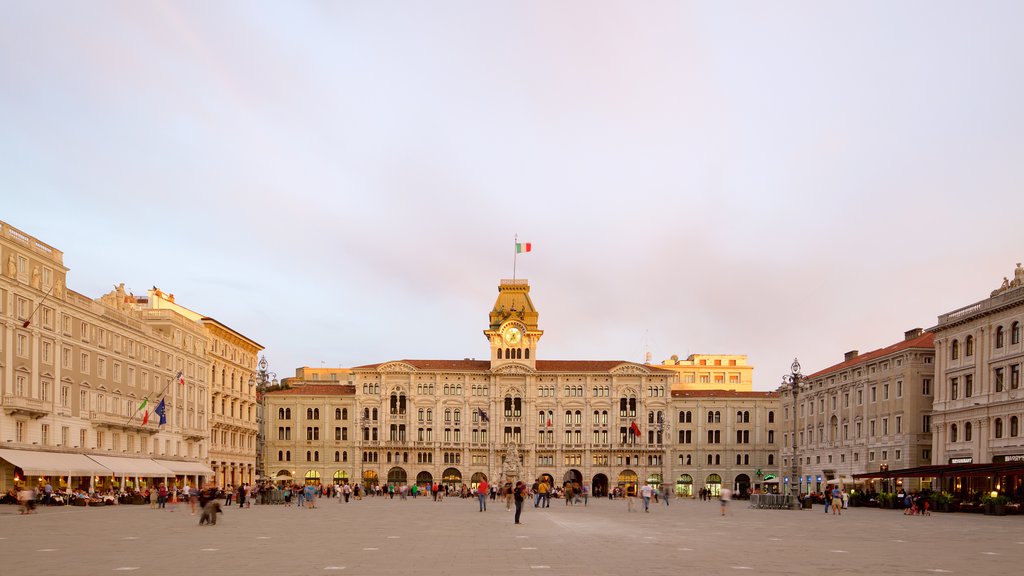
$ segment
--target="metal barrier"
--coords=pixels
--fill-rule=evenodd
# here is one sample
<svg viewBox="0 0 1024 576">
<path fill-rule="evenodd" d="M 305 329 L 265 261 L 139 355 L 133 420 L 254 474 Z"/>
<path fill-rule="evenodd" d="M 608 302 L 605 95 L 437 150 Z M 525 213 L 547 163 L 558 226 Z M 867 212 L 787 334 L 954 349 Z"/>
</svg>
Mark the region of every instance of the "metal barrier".
<svg viewBox="0 0 1024 576">
<path fill-rule="evenodd" d="M 788 509 L 792 508 L 792 496 L 788 494 L 751 494 L 749 508 L 762 509 Z"/>
</svg>

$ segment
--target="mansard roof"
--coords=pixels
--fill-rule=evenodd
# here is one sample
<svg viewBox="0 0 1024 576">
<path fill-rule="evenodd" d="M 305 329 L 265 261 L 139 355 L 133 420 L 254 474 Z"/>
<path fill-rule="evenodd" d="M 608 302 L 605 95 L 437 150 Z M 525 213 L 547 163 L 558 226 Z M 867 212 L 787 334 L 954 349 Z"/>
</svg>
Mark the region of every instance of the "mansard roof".
<svg viewBox="0 0 1024 576">
<path fill-rule="evenodd" d="M 923 348 L 934 349 L 934 334 L 931 332 L 926 332 L 921 335 L 911 339 L 902 341 L 892 345 L 859 355 L 851 359 L 816 372 L 810 375 L 806 376 L 806 379 L 812 379 L 841 371 L 856 365 L 863 364 L 912 348 Z"/>
<path fill-rule="evenodd" d="M 673 398 L 770 398 L 775 398 L 779 396 L 778 392 L 739 391 L 714 389 L 716 390 L 673 390 L 671 394 Z"/>
<path fill-rule="evenodd" d="M 311 396 L 337 395 L 339 396 L 354 395 L 355 389 L 354 385 L 340 384 L 327 385 L 323 384 L 306 384 L 287 389 L 266 391 L 265 395 L 270 396 L 296 395 Z"/>
<path fill-rule="evenodd" d="M 647 365 L 620 360 L 536 360 L 536 373 L 544 372 L 607 373 L 620 366 L 629 367 L 635 367 L 640 371 L 645 371 L 657 375 L 672 375 L 674 372 Z M 406 364 L 417 370 L 430 371 L 476 372 L 485 373 L 490 372 L 491 362 L 486 360 L 419 360 L 404 359 L 355 367 L 353 370 L 375 370 L 387 364 Z"/>
</svg>

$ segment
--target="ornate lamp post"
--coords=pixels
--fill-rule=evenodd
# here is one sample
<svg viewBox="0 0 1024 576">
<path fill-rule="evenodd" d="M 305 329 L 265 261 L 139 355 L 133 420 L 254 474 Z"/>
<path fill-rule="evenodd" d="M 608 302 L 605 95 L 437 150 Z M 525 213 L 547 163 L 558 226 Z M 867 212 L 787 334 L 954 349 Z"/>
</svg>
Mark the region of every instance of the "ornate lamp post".
<svg viewBox="0 0 1024 576">
<path fill-rule="evenodd" d="M 364 477 L 365 454 L 364 450 L 366 436 L 368 436 L 368 431 L 370 427 L 369 418 L 362 415 L 358 417 L 357 424 L 361 432 L 359 442 L 360 473 L 358 481 L 365 493 L 366 485 Z"/>
<path fill-rule="evenodd" d="M 790 476 L 791 508 L 795 510 L 800 509 L 799 497 L 799 488 L 797 442 L 797 401 L 799 393 L 805 386 L 803 383 L 804 375 L 800 372 L 801 366 L 797 359 L 794 360 L 791 366 L 791 373 L 783 376 L 780 391 L 784 393 L 788 392 L 792 394 L 793 401 L 792 418 L 793 422 L 791 464 Z"/>
<path fill-rule="evenodd" d="M 265 422 L 263 401 L 264 395 L 268 386 L 276 387 L 278 382 L 276 373 L 268 370 L 268 363 L 265 356 L 261 356 L 254 376 L 249 379 L 250 390 L 255 387 L 256 395 L 257 444 L 256 461 L 256 472 L 257 478 L 266 477 L 264 451 L 266 438 L 265 433 Z"/>
<path fill-rule="evenodd" d="M 659 489 L 664 493 L 666 481 L 664 475 L 665 464 L 664 463 L 665 457 L 668 452 L 667 448 L 668 442 L 666 437 L 667 427 L 667 420 L 663 412 L 659 412 L 657 416 L 656 428 L 658 437 L 657 439 L 662 448 L 659 458 L 659 481 L 660 479 Z"/>
</svg>

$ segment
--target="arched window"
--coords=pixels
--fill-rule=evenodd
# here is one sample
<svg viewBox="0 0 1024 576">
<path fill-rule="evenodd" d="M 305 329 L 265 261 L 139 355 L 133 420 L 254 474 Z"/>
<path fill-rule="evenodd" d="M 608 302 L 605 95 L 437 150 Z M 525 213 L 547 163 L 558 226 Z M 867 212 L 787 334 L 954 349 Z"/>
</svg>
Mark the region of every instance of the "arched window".
<svg viewBox="0 0 1024 576">
<path fill-rule="evenodd" d="M 314 451 L 314 460 L 315 462 L 319 462 L 319 453 L 318 451 Z"/>
<path fill-rule="evenodd" d="M 743 413 L 742 411 L 738 411 L 737 414 L 736 422 L 738 423 L 742 423 L 743 421 Z"/>
<path fill-rule="evenodd" d="M 289 450 L 285 452 L 285 457 L 286 455 L 285 461 L 291 461 L 290 452 L 290 450 Z"/>
<path fill-rule="evenodd" d="M 958 442 L 958 429 L 956 424 L 951 424 L 950 431 L 950 442 Z"/>
<path fill-rule="evenodd" d="M 373 408 L 372 411 L 372 420 L 374 420 L 374 421 L 378 420 L 378 410 L 377 408 Z"/>
<path fill-rule="evenodd" d="M 769 411 L 768 414 L 768 423 L 774 423 L 774 411 Z"/>
<path fill-rule="evenodd" d="M 1001 418 L 995 418 L 995 438 L 1003 438 L 1003 422 Z"/>
<path fill-rule="evenodd" d="M 336 408 L 335 413 L 335 418 L 336 420 L 340 420 L 341 418 L 341 410 L 340 408 Z"/>
<path fill-rule="evenodd" d="M 283 460 L 283 451 L 280 451 L 279 449 L 278 456 L 278 460 L 281 461 Z"/>
<path fill-rule="evenodd" d="M 972 441 L 972 426 L 971 422 L 966 422 L 964 425 L 964 442 L 968 442 Z"/>
<path fill-rule="evenodd" d="M 312 459 L 312 453 L 311 451 L 307 451 L 306 456 L 306 461 L 311 461 Z"/>
<path fill-rule="evenodd" d="M 965 356 L 969 357 L 973 356 L 974 350 L 974 340 L 973 336 L 969 335 L 965 339 Z"/>
<path fill-rule="evenodd" d="M 652 425 L 655 421 L 655 415 L 653 411 L 649 411 L 648 414 L 648 423 Z"/>
<path fill-rule="evenodd" d="M 1004 327 L 1000 326 L 996 328 L 995 341 L 995 348 L 1002 348 L 1004 345 Z"/>
<path fill-rule="evenodd" d="M 774 465 L 774 454 L 768 454 L 768 465 Z"/>
<path fill-rule="evenodd" d="M 721 415 L 719 411 L 715 411 L 714 416 L 714 422 L 716 423 L 720 423 L 721 419 Z"/>
<path fill-rule="evenodd" d="M 342 420 L 348 420 L 348 410 L 347 408 L 343 408 L 342 411 Z"/>
<path fill-rule="evenodd" d="M 569 426 L 572 422 L 572 415 L 571 411 L 567 410 L 565 412 L 564 419 L 564 423 Z"/>
<path fill-rule="evenodd" d="M 347 455 L 347 451 L 342 451 L 342 462 L 347 462 L 348 460 Z"/>
<path fill-rule="evenodd" d="M 1010 331 L 1010 336 L 1011 344 L 1019 344 L 1021 340 L 1021 328 L 1019 322 L 1016 321 L 1012 323 Z"/>
<path fill-rule="evenodd" d="M 456 425 L 460 424 L 461 420 L 461 410 L 459 409 L 455 409 L 454 412 L 454 422 Z"/>
<path fill-rule="evenodd" d="M 313 419 L 313 409 L 311 408 L 307 408 L 306 414 L 306 418 L 309 419 Z"/>
<path fill-rule="evenodd" d="M 284 408 L 279 408 L 279 413 L 278 415 L 279 419 L 285 419 L 285 412 Z"/>
<path fill-rule="evenodd" d="M 528 360 L 530 356 L 530 351 L 527 347 L 527 349 L 525 349 L 525 359 L 527 359 Z"/>
<path fill-rule="evenodd" d="M 684 423 L 686 422 L 685 417 L 685 411 L 679 411 L 678 416 L 678 422 L 680 423 Z"/>
<path fill-rule="evenodd" d="M 951 344 L 950 353 L 950 357 L 953 361 L 959 358 L 959 344 L 958 340 L 953 340 Z"/>
<path fill-rule="evenodd" d="M 318 408 L 315 408 L 313 412 L 313 419 L 318 420 L 320 419 L 320 413 Z"/>
<path fill-rule="evenodd" d="M 709 411 L 708 413 L 707 420 L 708 423 L 713 423 L 714 421 L 714 413 L 713 411 Z"/>
<path fill-rule="evenodd" d="M 336 451 L 334 457 L 334 461 L 336 462 L 340 462 L 340 451 Z"/>
<path fill-rule="evenodd" d="M 575 424 L 577 424 L 578 425 L 582 423 L 582 415 L 580 410 L 576 410 L 574 414 L 575 420 Z"/>
</svg>

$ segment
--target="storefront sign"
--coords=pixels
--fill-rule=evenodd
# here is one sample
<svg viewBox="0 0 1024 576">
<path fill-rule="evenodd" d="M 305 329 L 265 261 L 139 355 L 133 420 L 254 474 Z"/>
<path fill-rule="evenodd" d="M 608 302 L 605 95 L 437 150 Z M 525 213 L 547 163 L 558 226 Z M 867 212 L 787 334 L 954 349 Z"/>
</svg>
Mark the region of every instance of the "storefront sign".
<svg viewBox="0 0 1024 576">
<path fill-rule="evenodd" d="M 949 458 L 949 464 L 969 464 L 973 463 L 973 457 L 960 457 L 956 458 Z"/>
<path fill-rule="evenodd" d="M 1024 454 L 1013 454 L 1009 455 L 998 455 L 993 457 L 993 463 L 1006 462 L 1024 462 Z"/>
</svg>

